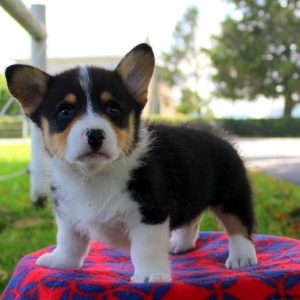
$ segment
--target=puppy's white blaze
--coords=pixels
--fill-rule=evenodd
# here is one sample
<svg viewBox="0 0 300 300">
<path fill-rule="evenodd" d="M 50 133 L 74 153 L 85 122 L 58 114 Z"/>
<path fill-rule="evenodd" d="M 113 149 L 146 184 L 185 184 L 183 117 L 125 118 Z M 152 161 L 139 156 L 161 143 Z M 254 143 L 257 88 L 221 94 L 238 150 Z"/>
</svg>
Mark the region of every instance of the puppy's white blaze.
<svg viewBox="0 0 300 300">
<path fill-rule="evenodd" d="M 66 151 L 65 158 L 68 162 L 72 162 L 76 161 L 79 157 L 84 155 L 90 151 L 90 147 L 86 138 L 85 134 L 88 129 L 100 129 L 104 131 L 105 137 L 100 152 L 104 154 L 103 159 L 99 159 L 98 162 L 109 162 L 113 161 L 118 158 L 120 154 L 119 150 L 117 146 L 117 137 L 109 122 L 105 119 L 100 116 L 93 113 L 89 112 L 81 118 L 74 124 L 69 133 L 67 139 L 67 147 Z"/>
<path fill-rule="evenodd" d="M 79 72 L 78 77 L 79 75 L 79 81 L 80 85 L 84 92 L 86 96 L 87 106 L 87 112 L 89 113 L 93 112 L 91 97 L 91 83 L 87 67 L 83 66 L 80 66 L 79 68 Z"/>
<path fill-rule="evenodd" d="M 237 234 L 235 235 L 229 236 L 229 256 L 225 264 L 226 267 L 234 269 L 242 267 L 252 266 L 257 265 L 256 251 L 255 250 L 253 243 L 248 239 L 241 235 Z"/>
</svg>

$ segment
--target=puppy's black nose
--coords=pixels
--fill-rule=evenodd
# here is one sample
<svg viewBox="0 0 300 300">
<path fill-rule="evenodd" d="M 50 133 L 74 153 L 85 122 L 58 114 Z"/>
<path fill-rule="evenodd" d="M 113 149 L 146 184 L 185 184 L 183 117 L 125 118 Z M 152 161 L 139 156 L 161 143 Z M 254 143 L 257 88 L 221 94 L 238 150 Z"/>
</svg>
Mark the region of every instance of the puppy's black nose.
<svg viewBox="0 0 300 300">
<path fill-rule="evenodd" d="M 97 151 L 101 148 L 103 141 L 105 137 L 104 133 L 102 130 L 98 129 L 90 129 L 86 131 L 86 136 L 88 140 L 88 144 L 89 144 L 93 151 Z"/>
</svg>

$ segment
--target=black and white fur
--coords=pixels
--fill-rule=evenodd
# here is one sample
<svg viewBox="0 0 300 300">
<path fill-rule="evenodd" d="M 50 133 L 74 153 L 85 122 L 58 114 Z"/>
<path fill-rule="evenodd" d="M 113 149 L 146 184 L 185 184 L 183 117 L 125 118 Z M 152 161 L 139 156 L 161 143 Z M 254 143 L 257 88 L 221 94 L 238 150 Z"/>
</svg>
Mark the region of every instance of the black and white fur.
<svg viewBox="0 0 300 300">
<path fill-rule="evenodd" d="M 91 240 L 98 240 L 114 247 L 129 250 L 134 268 L 133 282 L 158 282 L 171 280 L 170 266 L 168 252 L 178 253 L 193 249 L 198 233 L 198 224 L 201 214 L 205 209 L 210 208 L 224 225 L 229 237 L 229 256 L 225 264 L 228 269 L 257 265 L 255 250 L 251 240 L 253 225 L 253 213 L 250 187 L 243 163 L 231 144 L 214 134 L 203 130 L 158 124 L 146 125 L 141 122 L 140 116 L 147 99 L 147 90 L 154 66 L 153 50 L 146 44 L 141 44 L 128 53 L 113 72 L 93 67 L 80 67 L 52 76 L 30 66 L 14 65 L 7 68 L 6 75 L 10 91 L 21 103 L 26 113 L 42 130 L 46 149 L 49 155 L 52 167 L 52 185 L 58 229 L 57 246 L 53 252 L 42 255 L 36 262 L 40 266 L 63 269 L 81 267 Z M 88 133 L 92 130 L 102 133 L 95 148 Z"/>
</svg>

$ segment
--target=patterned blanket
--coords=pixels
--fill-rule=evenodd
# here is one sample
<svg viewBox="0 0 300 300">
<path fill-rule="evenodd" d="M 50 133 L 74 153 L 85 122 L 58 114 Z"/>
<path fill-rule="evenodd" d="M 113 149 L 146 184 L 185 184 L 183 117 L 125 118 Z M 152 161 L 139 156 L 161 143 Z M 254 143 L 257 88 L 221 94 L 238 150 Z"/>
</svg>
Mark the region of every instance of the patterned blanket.
<svg viewBox="0 0 300 300">
<path fill-rule="evenodd" d="M 0 299 L 73 299 L 77 300 L 92 299 L 117 299 L 121 300 L 164 299 L 229 299 L 300 299 L 300 241 L 281 237 L 262 235 L 253 236 L 258 255 L 259 265 L 255 267 L 249 267 L 236 270 L 228 270 L 223 266 L 228 254 L 228 244 L 226 236 L 222 233 L 212 232 L 199 234 L 196 250 L 187 253 L 170 256 L 172 268 L 173 281 L 169 283 L 154 283 L 135 284 L 129 281 L 133 273 L 133 268 L 127 253 L 111 249 L 101 243 L 92 243 L 89 254 L 85 261 L 83 268 L 79 270 L 62 270 L 48 269 L 36 266 L 35 261 L 38 256 L 54 248 L 50 247 L 25 256 L 18 264 L 10 281 Z"/>
</svg>

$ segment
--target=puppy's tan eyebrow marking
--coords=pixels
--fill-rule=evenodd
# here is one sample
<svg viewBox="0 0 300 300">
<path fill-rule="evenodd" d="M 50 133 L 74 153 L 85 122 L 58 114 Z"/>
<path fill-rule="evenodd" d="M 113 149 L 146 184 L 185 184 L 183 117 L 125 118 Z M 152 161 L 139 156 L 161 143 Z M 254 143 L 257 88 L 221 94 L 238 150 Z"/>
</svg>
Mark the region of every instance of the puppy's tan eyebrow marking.
<svg viewBox="0 0 300 300">
<path fill-rule="evenodd" d="M 104 103 L 108 102 L 108 101 L 112 100 L 113 97 L 112 97 L 111 93 L 107 91 L 103 91 L 100 95 L 100 100 Z"/>
<path fill-rule="evenodd" d="M 75 104 L 77 100 L 77 99 L 76 95 L 72 93 L 68 93 L 64 98 L 65 101 L 70 104 Z"/>
</svg>

